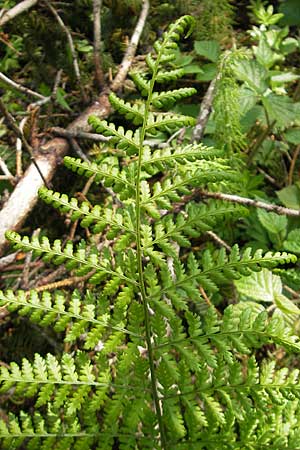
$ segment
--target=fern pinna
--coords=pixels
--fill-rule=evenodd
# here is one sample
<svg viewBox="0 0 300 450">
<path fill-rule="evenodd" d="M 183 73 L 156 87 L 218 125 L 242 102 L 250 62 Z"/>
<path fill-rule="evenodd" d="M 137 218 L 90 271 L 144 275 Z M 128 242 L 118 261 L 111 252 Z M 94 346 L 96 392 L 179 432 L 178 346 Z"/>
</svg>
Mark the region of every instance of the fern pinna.
<svg viewBox="0 0 300 450">
<path fill-rule="evenodd" d="M 111 94 L 113 108 L 133 124 L 129 131 L 91 116 L 90 123 L 96 131 L 110 137 L 109 146 L 93 164 L 69 157 L 65 158 L 66 167 L 103 185 L 109 193 L 102 204 L 94 206 L 43 188 L 40 197 L 91 230 L 92 238 L 75 246 L 70 241 L 63 246 L 58 240 L 51 245 L 46 237 L 29 239 L 11 231 L 6 237 L 18 248 L 42 256 L 46 262 L 63 265 L 74 274 L 89 276 L 89 290 L 83 293 L 78 290 L 49 292 L 0 292 L 0 304 L 42 326 L 51 327 L 64 338 L 70 350 L 60 356 L 49 354 L 44 357 L 37 354 L 32 362 L 25 358 L 20 366 L 15 363 L 0 368 L 1 389 L 9 413 L 1 414 L 0 428 L 1 448 L 6 449 L 169 449 L 300 449 L 298 370 L 276 369 L 272 361 L 255 361 L 255 350 L 271 342 L 293 352 L 300 351 L 299 341 L 279 315 L 271 317 L 261 305 L 248 302 L 228 306 L 221 317 L 204 299 L 241 276 L 295 260 L 293 255 L 246 250 L 241 254 L 235 246 L 229 255 L 223 250 L 191 251 L 191 240 L 203 235 L 226 217 L 242 213 L 234 206 L 214 201 L 201 204 L 188 200 L 195 187 L 217 183 L 234 183 L 235 175 L 222 152 L 199 144 L 153 148 L 146 144 L 159 133 L 170 135 L 180 128 L 194 125 L 194 119 L 167 111 L 179 100 L 195 93 L 191 87 L 161 92 L 159 85 L 181 77 L 182 71 L 171 67 L 180 36 L 191 33 L 194 19 L 184 15 L 154 45 L 154 53 L 146 58 L 149 72 L 131 74 L 143 98 L 133 105 Z"/>
</svg>

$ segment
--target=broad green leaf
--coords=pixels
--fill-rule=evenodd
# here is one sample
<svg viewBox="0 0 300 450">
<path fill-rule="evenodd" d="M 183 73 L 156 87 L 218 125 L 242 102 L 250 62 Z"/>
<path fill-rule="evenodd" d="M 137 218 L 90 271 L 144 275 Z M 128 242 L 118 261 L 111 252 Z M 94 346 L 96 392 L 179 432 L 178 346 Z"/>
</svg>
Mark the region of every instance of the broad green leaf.
<svg viewBox="0 0 300 450">
<path fill-rule="evenodd" d="M 179 67 L 183 67 L 192 63 L 194 57 L 188 54 L 186 55 L 182 53 L 177 49 L 178 50 L 174 51 L 175 55 L 175 58 L 173 62 L 175 66 Z"/>
<path fill-rule="evenodd" d="M 300 143 L 300 128 L 291 128 L 284 133 L 284 136 L 287 141 L 288 142 L 295 145 L 299 145 Z"/>
<path fill-rule="evenodd" d="M 204 72 L 198 64 L 190 64 L 183 67 L 185 73 L 187 74 L 200 73 L 200 74 Z"/>
<path fill-rule="evenodd" d="M 275 53 L 271 48 L 267 42 L 266 39 L 262 38 L 261 40 L 260 38 L 259 44 L 257 47 L 253 47 L 253 51 L 260 65 L 267 68 L 268 69 L 274 65 L 274 64 L 278 59 L 278 54 Z"/>
<path fill-rule="evenodd" d="M 270 122 L 275 121 L 275 126 L 280 128 L 284 128 L 292 124 L 296 120 L 297 116 L 295 105 L 291 99 L 287 96 L 279 95 L 271 93 L 267 96 L 262 97 L 262 102 L 268 114 Z"/>
<path fill-rule="evenodd" d="M 298 209 L 300 209 L 300 190 L 298 186 L 296 185 L 290 185 L 276 192 L 277 195 L 280 200 L 283 204 L 285 206 L 289 208 Z"/>
<path fill-rule="evenodd" d="M 241 120 L 242 131 L 243 130 L 245 132 L 249 131 L 255 124 L 257 120 L 262 121 L 263 121 L 264 117 L 264 113 L 263 108 L 261 105 L 256 105 L 253 107 L 245 113 Z M 243 106 L 243 101 L 241 103 Z"/>
<path fill-rule="evenodd" d="M 241 114 L 244 114 L 252 108 L 254 107 L 257 102 L 259 97 L 257 95 L 252 89 L 248 89 L 248 88 L 244 86 L 239 89 L 239 100 L 240 110 Z"/>
<path fill-rule="evenodd" d="M 214 40 L 210 40 L 206 41 L 205 40 L 201 41 L 195 41 L 194 46 L 195 50 L 197 54 L 205 57 L 211 61 L 215 63 L 218 59 L 220 54 L 220 46 L 218 42 Z"/>
<path fill-rule="evenodd" d="M 272 212 L 268 212 L 262 209 L 260 209 L 256 211 L 260 222 L 265 229 L 271 233 L 277 234 L 286 231 L 287 224 L 287 220 L 286 216 L 280 215 L 277 214 Z"/>
<path fill-rule="evenodd" d="M 262 94 L 267 90 L 268 86 L 266 80 L 268 73 L 265 68 L 253 60 L 243 60 L 236 64 L 234 68 L 236 75 L 240 80 L 245 82 L 247 86 L 255 92 Z"/>
<path fill-rule="evenodd" d="M 291 26 L 295 25 L 296 26 L 300 26 L 300 4 L 299 0 L 287 0 L 282 3 L 281 3 L 279 7 L 279 11 L 284 14 L 284 16 L 281 20 L 280 24 L 288 25 Z"/>
<path fill-rule="evenodd" d="M 205 82 L 213 80 L 214 79 L 217 73 L 217 65 L 214 63 L 209 63 L 202 66 L 201 65 L 202 73 L 197 74 L 196 78 L 198 81 L 202 81 Z"/>
<path fill-rule="evenodd" d="M 299 254 L 300 252 L 300 229 L 294 229 L 288 234 L 287 238 L 284 242 L 284 248 L 290 252 Z"/>
<path fill-rule="evenodd" d="M 280 51 L 284 54 L 289 54 L 297 50 L 298 47 L 299 49 L 299 40 L 298 42 L 295 38 L 289 37 L 287 37 L 287 38 L 283 40 L 280 46 Z"/>
<path fill-rule="evenodd" d="M 300 78 L 300 76 L 292 72 L 275 72 L 275 74 L 271 76 L 271 81 L 275 83 L 287 83 L 292 82 Z"/>
<path fill-rule="evenodd" d="M 277 275 L 273 275 L 272 272 L 266 269 L 261 270 L 263 271 L 253 273 L 249 276 L 240 278 L 234 282 L 238 292 L 243 295 L 254 300 L 259 301 L 267 302 L 271 303 L 275 301 L 275 294 L 282 294 L 282 283 L 280 277 Z"/>
</svg>

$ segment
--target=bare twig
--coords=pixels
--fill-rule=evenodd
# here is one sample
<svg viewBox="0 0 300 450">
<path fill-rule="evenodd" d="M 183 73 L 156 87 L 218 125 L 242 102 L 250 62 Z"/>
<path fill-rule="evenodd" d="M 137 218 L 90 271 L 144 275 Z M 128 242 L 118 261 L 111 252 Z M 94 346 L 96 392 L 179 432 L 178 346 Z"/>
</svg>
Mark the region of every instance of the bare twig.
<svg viewBox="0 0 300 450">
<path fill-rule="evenodd" d="M 287 285 L 283 285 L 284 290 L 285 290 L 291 294 L 294 298 L 300 298 L 300 296 L 299 292 L 298 292 L 294 290 L 288 286 Z"/>
<path fill-rule="evenodd" d="M 7 266 L 12 263 L 15 262 L 17 256 L 19 252 L 17 251 L 1 258 L 0 259 L 0 270 L 2 270 Z"/>
<path fill-rule="evenodd" d="M 18 137 L 16 141 L 16 175 L 17 177 L 21 177 L 23 173 L 22 164 L 22 140 Z M 24 134 L 24 127 L 29 117 L 30 116 L 25 116 L 20 122 L 19 127 L 20 131 Z"/>
<path fill-rule="evenodd" d="M 298 145 L 295 150 L 293 156 L 290 167 L 288 177 L 288 184 L 291 185 L 293 181 L 293 176 L 296 162 L 300 152 L 300 145 Z"/>
<path fill-rule="evenodd" d="M 56 270 L 51 271 L 51 273 L 45 276 L 44 272 L 40 275 L 38 279 L 31 280 L 29 284 L 29 289 L 32 289 L 38 287 L 36 286 L 41 286 L 47 284 L 54 281 L 59 277 L 66 274 L 67 270 L 64 265 L 60 265 Z"/>
<path fill-rule="evenodd" d="M 81 76 L 78 62 L 77 57 L 77 52 L 76 52 L 72 36 L 70 31 L 63 21 L 59 14 L 57 12 L 55 8 L 46 0 L 45 1 L 45 2 L 55 17 L 59 25 L 67 37 L 72 57 L 73 61 L 73 64 L 75 75 L 77 79 L 78 84 L 81 91 L 82 97 L 85 102 L 87 101 L 87 96 L 85 92 L 84 88 L 81 82 Z"/>
<path fill-rule="evenodd" d="M 59 69 L 56 75 L 55 81 L 53 87 L 51 95 L 51 99 L 55 99 L 57 92 L 58 87 L 61 81 L 61 79 L 63 71 L 62 69 Z"/>
<path fill-rule="evenodd" d="M 13 181 L 14 177 L 10 171 L 9 170 L 6 164 L 2 158 L 0 156 L 0 167 L 2 171 L 7 178 L 8 179 L 12 179 Z"/>
<path fill-rule="evenodd" d="M 281 187 L 279 183 L 269 174 L 266 171 L 259 167 L 257 167 L 258 172 L 262 174 L 267 180 L 277 188 L 280 189 Z"/>
<path fill-rule="evenodd" d="M 77 155 L 78 157 L 87 162 L 89 162 L 89 159 L 82 150 L 78 143 L 77 143 L 76 139 L 72 138 L 70 138 L 70 143 L 73 149 Z"/>
<path fill-rule="evenodd" d="M 93 13 L 94 35 L 94 55 L 95 73 L 95 77 L 100 89 L 104 84 L 104 76 L 102 67 L 101 48 L 101 12 L 102 0 L 93 0 Z"/>
<path fill-rule="evenodd" d="M 260 201 L 235 195 L 227 194 L 219 192 L 214 192 L 200 191 L 200 190 L 196 192 L 199 196 L 218 199 L 235 203 L 241 204 L 247 206 L 252 206 L 258 208 L 264 209 L 271 212 L 274 212 L 280 215 L 285 215 L 289 216 L 300 217 L 300 210 L 291 209 L 274 204 L 270 204 Z"/>
<path fill-rule="evenodd" d="M 40 167 L 39 166 L 34 156 L 34 153 L 32 148 L 27 141 L 24 135 L 17 125 L 16 124 L 14 119 L 8 111 L 5 106 L 1 98 L 0 99 L 0 110 L 7 120 L 8 123 L 11 129 L 13 130 L 17 137 L 21 139 L 23 145 L 30 155 L 32 161 L 41 178 L 46 186 L 48 187 L 47 181 L 44 177 Z"/>
<path fill-rule="evenodd" d="M 17 50 L 10 42 L 7 37 L 6 40 L 3 36 L 3 35 L 0 34 L 0 42 L 1 42 L 5 45 L 9 47 L 16 55 L 20 56 L 23 54 Z M 1 13 L 0 11 L 0 15 L 1 17 Z M 4 36 L 6 37 L 5 34 Z"/>
<path fill-rule="evenodd" d="M 111 86 L 112 91 L 116 91 L 120 89 L 125 78 L 131 65 L 139 42 L 142 32 L 144 28 L 146 19 L 149 11 L 149 0 L 144 0 L 141 12 L 139 18 L 124 56 L 118 72 Z"/>
<path fill-rule="evenodd" d="M 47 290 L 47 291 L 75 285 L 81 282 L 87 281 L 96 271 L 95 269 L 83 276 L 76 276 L 65 279 L 55 282 L 36 287 L 35 290 L 37 292 L 41 292 Z"/>
<path fill-rule="evenodd" d="M 9 10 L 4 12 L 0 19 L 0 26 L 4 25 L 9 21 L 25 11 L 32 7 L 37 3 L 38 3 L 38 0 L 25 0 L 19 3 Z"/>
<path fill-rule="evenodd" d="M 44 183 L 37 172 L 34 164 L 32 163 L 18 183 L 4 206 L 0 212 L 0 255 L 7 243 L 5 236 L 6 231 L 11 230 L 18 230 L 36 203 L 38 198 L 38 190 Z M 49 183 L 53 176 L 57 165 L 62 161 L 62 157 L 66 154 L 69 148 L 68 140 L 61 138 L 53 138 L 36 152 L 35 157 L 37 163 L 44 175 L 45 180 Z M 99 97 L 97 101 L 83 112 L 80 116 L 67 127 L 67 131 L 89 130 L 89 126 L 87 122 L 88 117 L 92 114 L 96 115 L 101 118 L 107 117 L 111 111 L 111 106 L 108 100 L 107 93 Z"/>
<path fill-rule="evenodd" d="M 6 231 L 13 229 L 18 230 L 36 203 L 38 198 L 38 190 L 43 184 L 41 179 L 37 176 L 36 169 L 33 162 L 28 168 L 23 177 L 16 186 L 10 197 L 0 212 L 0 255 L 7 244 L 5 236 Z M 61 162 L 62 158 L 69 150 L 69 144 L 68 140 L 61 138 L 54 138 L 40 148 L 36 155 L 36 161 L 42 170 L 46 181 L 50 182 L 57 166 Z M 108 97 L 108 90 L 105 90 L 93 104 L 89 107 L 67 127 L 67 131 L 74 132 L 90 132 L 90 127 L 88 121 L 89 116 L 93 114 L 102 119 L 110 114 L 112 109 Z M 111 89 L 118 90 L 122 85 L 127 76 L 130 65 L 126 64 L 125 68 L 121 67 L 118 74 L 118 83 L 114 83 Z M 143 8 L 144 16 L 148 14 L 149 2 L 146 1 Z M 146 17 L 142 17 L 143 27 Z M 136 43 L 133 53 L 138 45 Z M 138 23 L 134 33 L 136 34 Z"/>
<path fill-rule="evenodd" d="M 181 128 L 175 132 L 169 137 L 167 141 L 158 145 L 159 148 L 164 148 L 169 147 L 171 142 L 185 130 L 185 127 Z M 149 145 L 151 144 L 146 143 Z"/>
<path fill-rule="evenodd" d="M 49 101 L 50 97 L 46 97 L 12 80 L 5 75 L 1 72 L 0 73 L 0 80 L 2 81 L 9 86 L 27 95 L 29 95 L 39 99 L 42 101 Z"/>
<path fill-rule="evenodd" d="M 202 101 L 199 114 L 197 119 L 197 123 L 193 130 L 191 141 L 197 143 L 201 141 L 203 134 L 211 112 L 215 91 L 216 84 L 218 79 L 218 75 L 216 78 L 212 80 L 204 97 Z"/>
<path fill-rule="evenodd" d="M 208 235 L 216 242 L 222 247 L 223 247 L 229 252 L 231 251 L 231 247 L 222 239 L 215 233 L 212 231 L 207 231 L 206 234 Z"/>
<path fill-rule="evenodd" d="M 58 127 L 51 127 L 48 131 L 58 136 L 62 136 L 68 139 L 76 138 L 74 139 L 87 139 L 99 142 L 106 142 L 110 140 L 112 138 L 104 136 L 100 134 L 84 132 L 85 131 L 69 131 L 65 129 Z"/>
</svg>

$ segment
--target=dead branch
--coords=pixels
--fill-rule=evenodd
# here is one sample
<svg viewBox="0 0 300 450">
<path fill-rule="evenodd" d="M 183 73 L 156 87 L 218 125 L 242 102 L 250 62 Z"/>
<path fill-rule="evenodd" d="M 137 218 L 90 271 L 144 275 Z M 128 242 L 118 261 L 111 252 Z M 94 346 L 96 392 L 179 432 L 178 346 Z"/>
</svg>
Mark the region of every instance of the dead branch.
<svg viewBox="0 0 300 450">
<path fill-rule="evenodd" d="M 202 138 L 204 131 L 210 115 L 215 92 L 216 84 L 218 79 L 218 75 L 216 78 L 212 80 L 204 97 L 202 101 L 199 114 L 197 118 L 197 122 L 193 130 L 191 141 L 194 142 L 200 142 Z"/>
<path fill-rule="evenodd" d="M 45 184 L 47 187 L 47 182 L 43 175 L 43 173 L 40 168 L 38 164 L 34 155 L 34 152 L 32 148 L 26 139 L 23 133 L 20 129 L 16 124 L 14 119 L 8 111 L 5 106 L 1 98 L 0 99 L 0 110 L 4 116 L 7 120 L 9 126 L 13 131 L 16 135 L 18 137 L 19 137 L 28 153 L 30 154 L 30 158 L 33 164 L 37 170 L 42 180 Z"/>
<path fill-rule="evenodd" d="M 8 179 L 12 179 L 13 181 L 14 177 L 12 173 L 11 173 L 2 157 L 0 157 L 0 167 L 2 171 L 7 178 Z"/>
<path fill-rule="evenodd" d="M 231 247 L 221 238 L 215 233 L 212 231 L 207 231 L 206 234 L 207 235 L 211 237 L 216 243 L 222 247 L 223 247 L 229 252 L 231 251 Z"/>
<path fill-rule="evenodd" d="M 144 0 L 142 9 L 139 18 L 124 56 L 118 72 L 110 88 L 114 91 L 118 91 L 121 87 L 123 82 L 126 77 L 133 60 L 140 38 L 145 25 L 145 23 L 149 10 L 149 0 Z"/>
<path fill-rule="evenodd" d="M 271 212 L 274 212 L 280 215 L 285 215 L 289 216 L 300 217 L 300 210 L 297 210 L 288 208 L 274 204 L 271 204 L 256 200 L 235 195 L 227 194 L 219 192 L 210 192 L 198 190 L 197 195 L 204 197 L 213 198 L 240 204 L 247 206 L 252 206 L 258 208 L 264 209 Z"/>
<path fill-rule="evenodd" d="M 5 248 L 7 242 L 5 236 L 5 232 L 9 230 L 18 230 L 36 203 L 38 198 L 38 190 L 44 184 L 33 162 L 25 172 L 23 177 L 16 186 L 10 197 L 0 212 L 0 255 Z M 67 152 L 69 148 L 68 140 L 61 138 L 53 138 L 35 153 L 35 160 L 44 176 L 45 181 L 49 184 L 55 172 L 56 167 L 61 162 L 63 157 Z M 85 110 L 75 121 L 71 123 L 67 129 L 69 131 L 90 130 L 87 120 L 90 115 L 94 114 L 101 118 L 107 117 L 111 111 L 111 107 L 106 92 L 90 107 Z"/>
<path fill-rule="evenodd" d="M 41 179 L 33 162 L 26 171 L 23 177 L 16 186 L 10 197 L 0 212 L 0 254 L 3 252 L 7 243 L 5 236 L 6 231 L 11 230 L 18 230 L 22 225 L 36 203 L 38 198 L 38 190 L 43 184 Z M 56 168 L 69 149 L 69 141 L 63 138 L 53 138 L 40 148 L 35 154 L 35 159 L 43 174 L 46 181 L 49 183 L 53 176 Z M 103 92 L 95 102 L 89 107 L 75 120 L 67 127 L 67 131 L 73 133 L 90 132 L 91 129 L 87 122 L 90 115 L 95 115 L 101 119 L 105 118 L 111 113 L 112 109 L 108 99 L 109 90 L 103 90 Z M 145 0 L 139 21 L 133 33 L 134 38 L 130 40 L 136 44 L 131 47 L 131 54 L 133 58 L 149 9 L 149 1 Z M 126 79 L 130 64 L 121 65 L 112 86 L 111 91 L 119 90 Z"/>
<path fill-rule="evenodd" d="M 95 73 L 95 77 L 100 89 L 104 84 L 104 75 L 102 67 L 101 48 L 101 12 L 102 0 L 93 0 L 93 14 L 94 36 L 94 55 Z"/>
<path fill-rule="evenodd" d="M 12 253 L 1 258 L 0 259 L 0 270 L 2 271 L 9 265 L 14 262 L 15 262 L 17 256 L 19 252 L 18 251 L 13 253 Z"/>
<path fill-rule="evenodd" d="M 95 269 L 83 276 L 76 276 L 68 278 L 55 282 L 39 286 L 34 289 L 37 292 L 49 291 L 50 290 L 57 289 L 74 285 L 78 285 L 78 283 L 87 281 L 96 271 Z"/>
<path fill-rule="evenodd" d="M 38 3 L 38 0 L 25 0 L 20 3 L 19 3 L 9 10 L 4 12 L 0 19 L 0 26 L 2 26 L 6 24 L 6 23 L 20 14 L 34 6 L 34 5 Z"/>
</svg>

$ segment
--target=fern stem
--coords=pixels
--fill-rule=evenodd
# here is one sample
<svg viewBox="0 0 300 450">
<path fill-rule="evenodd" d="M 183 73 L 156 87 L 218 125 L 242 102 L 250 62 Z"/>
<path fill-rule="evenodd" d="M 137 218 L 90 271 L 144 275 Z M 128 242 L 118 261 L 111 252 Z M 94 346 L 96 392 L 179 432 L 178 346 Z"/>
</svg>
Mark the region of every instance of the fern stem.
<svg viewBox="0 0 300 450">
<path fill-rule="evenodd" d="M 147 346 L 150 372 L 152 392 L 158 423 L 162 449 L 167 449 L 167 442 L 162 418 L 162 414 L 157 387 L 157 382 L 155 369 L 153 349 L 151 339 L 151 327 L 149 314 L 148 303 L 143 270 L 143 254 L 141 242 L 141 200 L 140 195 L 141 179 L 142 161 L 143 147 L 147 124 L 155 81 L 158 70 L 159 62 L 159 56 L 158 54 L 150 84 L 148 97 L 146 102 L 143 123 L 140 136 L 140 140 L 137 169 L 136 190 L 136 232 L 137 254 L 137 262 L 138 276 L 140 287 L 140 292 L 144 310 L 146 341 Z"/>
</svg>

